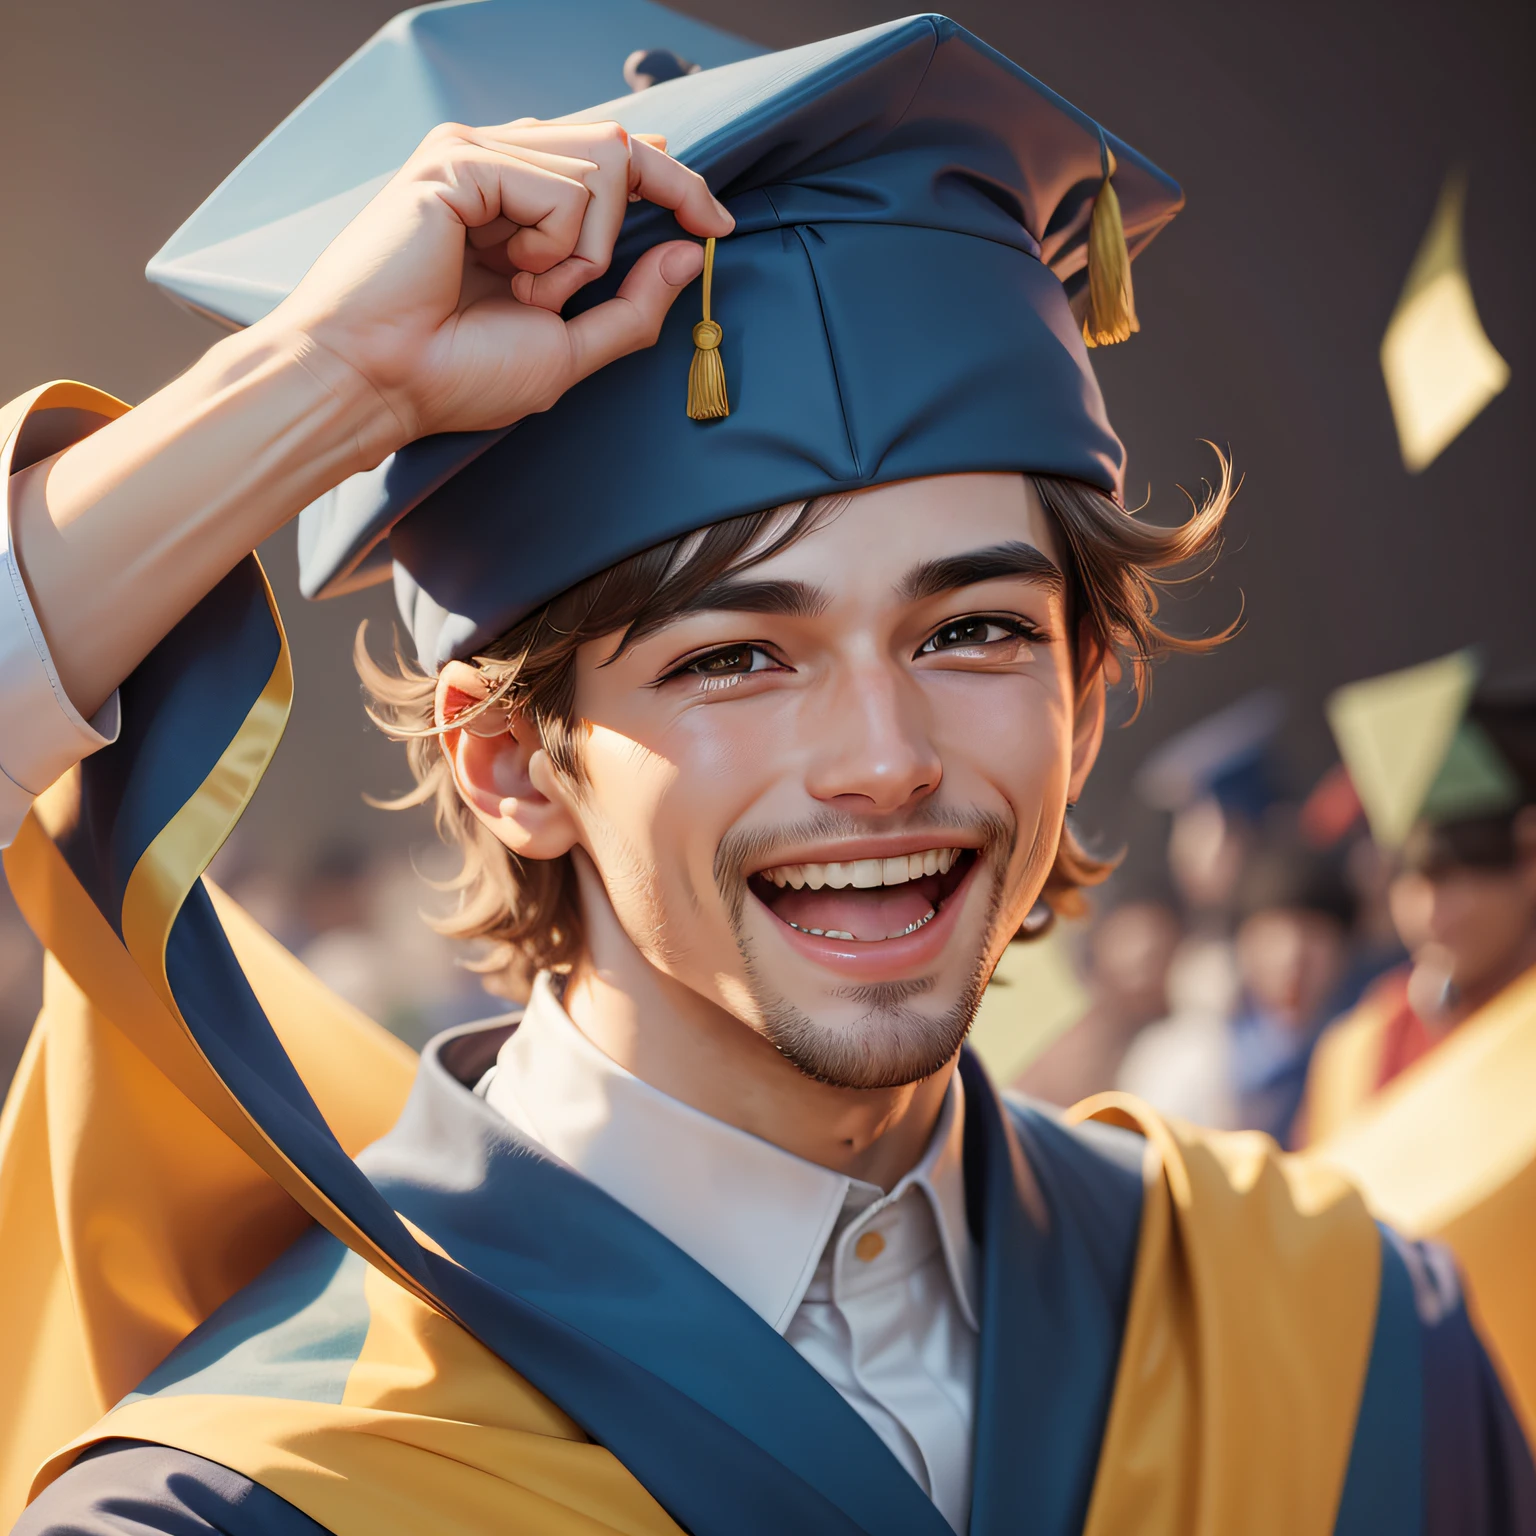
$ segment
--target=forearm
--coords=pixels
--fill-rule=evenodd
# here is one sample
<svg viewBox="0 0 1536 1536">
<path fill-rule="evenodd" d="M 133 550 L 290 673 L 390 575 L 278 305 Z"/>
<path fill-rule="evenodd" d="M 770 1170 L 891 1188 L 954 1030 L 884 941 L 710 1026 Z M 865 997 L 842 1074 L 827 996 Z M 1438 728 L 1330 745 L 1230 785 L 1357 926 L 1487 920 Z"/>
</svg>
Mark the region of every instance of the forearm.
<svg viewBox="0 0 1536 1536">
<path fill-rule="evenodd" d="M 187 372 L 120 419 L 60 454 L 16 475 L 11 488 L 16 553 L 63 686 L 81 713 L 91 715 L 164 635 L 234 564 L 318 495 L 399 446 L 400 427 L 374 392 L 339 360 L 276 328 L 258 326 L 218 343 Z"/>
</svg>

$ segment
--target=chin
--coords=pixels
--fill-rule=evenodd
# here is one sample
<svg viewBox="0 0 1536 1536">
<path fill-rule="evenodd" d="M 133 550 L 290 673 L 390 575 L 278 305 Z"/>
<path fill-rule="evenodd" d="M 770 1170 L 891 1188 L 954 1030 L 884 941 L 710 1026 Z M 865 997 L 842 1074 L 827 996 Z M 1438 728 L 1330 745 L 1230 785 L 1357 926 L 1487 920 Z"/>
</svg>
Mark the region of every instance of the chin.
<svg viewBox="0 0 1536 1536">
<path fill-rule="evenodd" d="M 968 1033 L 996 959 L 1000 882 L 978 850 L 968 850 L 945 871 L 928 879 L 917 894 L 932 915 L 908 929 L 913 917 L 901 910 L 885 925 L 896 929 L 888 938 L 851 938 L 849 929 L 815 933 L 785 921 L 755 888 L 742 935 L 748 987 L 756 1003 L 756 1029 L 807 1077 L 846 1089 L 889 1089 L 930 1078 L 954 1058 Z M 862 928 L 879 927 L 866 916 Z"/>
</svg>

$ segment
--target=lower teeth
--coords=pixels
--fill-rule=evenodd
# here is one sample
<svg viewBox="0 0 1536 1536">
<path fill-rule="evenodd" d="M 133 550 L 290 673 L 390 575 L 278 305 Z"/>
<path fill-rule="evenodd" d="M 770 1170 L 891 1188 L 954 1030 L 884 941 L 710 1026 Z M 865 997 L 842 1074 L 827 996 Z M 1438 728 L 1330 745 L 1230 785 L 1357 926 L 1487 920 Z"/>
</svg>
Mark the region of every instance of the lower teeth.
<svg viewBox="0 0 1536 1536">
<path fill-rule="evenodd" d="M 814 936 L 822 936 L 845 941 L 854 941 L 854 935 L 850 932 L 839 930 L 824 930 L 803 927 L 785 919 L 786 924 L 797 931 Z M 937 908 L 931 908 L 926 914 L 895 934 L 885 936 L 886 940 L 907 936 L 924 926 L 937 915 Z"/>
</svg>

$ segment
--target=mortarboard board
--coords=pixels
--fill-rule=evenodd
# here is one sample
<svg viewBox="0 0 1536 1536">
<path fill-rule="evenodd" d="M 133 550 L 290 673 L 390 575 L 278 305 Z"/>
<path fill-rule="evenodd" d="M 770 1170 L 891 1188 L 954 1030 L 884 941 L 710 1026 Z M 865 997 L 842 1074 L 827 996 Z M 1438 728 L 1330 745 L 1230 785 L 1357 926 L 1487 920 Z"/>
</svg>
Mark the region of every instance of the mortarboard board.
<svg viewBox="0 0 1536 1536">
<path fill-rule="evenodd" d="M 553 118 L 616 95 L 625 88 L 624 65 L 635 52 L 668 53 L 709 67 L 754 56 L 763 50 L 747 41 L 646 0 L 570 0 L 557 6 L 530 0 L 450 0 L 409 10 L 393 18 L 270 133 L 195 211 L 148 263 L 147 278 L 186 306 L 237 329 L 265 316 L 291 291 L 315 259 L 393 175 L 431 129 L 444 122 L 497 123 L 524 116 Z"/>
<path fill-rule="evenodd" d="M 1277 798 L 1272 746 L 1285 714 L 1285 699 L 1278 690 L 1266 689 L 1254 692 L 1169 738 L 1150 754 L 1137 773 L 1135 784 L 1141 799 L 1158 810 L 1179 811 L 1201 799 L 1214 798 L 1223 809 L 1256 823 Z"/>
<path fill-rule="evenodd" d="M 721 65 L 691 32 L 638 39 L 714 66 L 590 108 L 571 100 L 567 116 L 617 120 L 632 132 L 664 133 L 675 156 L 701 173 L 738 222 L 715 251 L 713 297 L 731 412 L 721 420 L 693 421 L 684 408 L 699 309 L 696 290 L 679 298 L 655 347 L 610 365 L 513 430 L 426 438 L 337 488 L 300 518 L 301 588 L 323 597 L 394 571 L 399 602 L 424 667 L 475 651 L 541 602 L 622 558 L 708 523 L 765 507 L 907 478 L 970 470 L 1014 470 L 1067 475 L 1119 495 L 1124 461 L 1086 355 L 1081 314 L 1110 170 L 1124 227 L 1122 259 L 1139 251 L 1182 205 L 1177 184 L 1047 88 L 950 20 L 923 15 L 786 52 Z M 351 110 L 379 111 L 370 100 L 327 112 L 327 92 L 347 85 L 345 68 L 253 155 L 151 264 L 150 277 L 196 307 L 244 324 L 276 303 L 389 169 L 374 146 L 349 170 Z M 409 62 L 424 115 L 391 133 L 396 163 L 434 120 L 499 120 L 550 109 L 545 100 L 487 84 L 535 60 L 506 34 L 513 0 L 478 0 L 409 13 L 384 33 Z M 642 249 L 681 233 L 670 213 L 640 202 L 630 209 L 610 273 L 572 299 L 572 312 L 608 297 Z M 308 155 L 331 162 L 323 185 L 287 190 L 276 171 Z M 251 225 L 221 244 L 219 273 L 208 259 L 207 218 L 216 232 Z M 563 8 L 560 20 L 592 45 L 592 29 Z M 620 62 L 636 41 L 632 31 L 614 41 Z M 260 221 L 239 211 L 259 201 Z"/>
<path fill-rule="evenodd" d="M 1376 840 L 1386 848 L 1401 848 L 1418 821 L 1447 824 L 1513 810 L 1532 791 L 1499 739 L 1508 733 L 1507 714 L 1517 726 L 1533 712 L 1479 701 L 1475 696 L 1480 669 L 1475 651 L 1468 649 L 1426 663 L 1344 686 L 1333 693 L 1325 704 L 1329 723 Z"/>
</svg>

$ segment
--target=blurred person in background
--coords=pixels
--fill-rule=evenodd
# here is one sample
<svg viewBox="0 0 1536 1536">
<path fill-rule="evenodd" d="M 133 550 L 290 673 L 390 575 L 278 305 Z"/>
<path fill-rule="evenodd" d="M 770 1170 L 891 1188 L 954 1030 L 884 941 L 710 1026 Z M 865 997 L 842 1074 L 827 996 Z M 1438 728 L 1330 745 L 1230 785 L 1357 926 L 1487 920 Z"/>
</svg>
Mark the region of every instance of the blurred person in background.
<svg viewBox="0 0 1536 1536">
<path fill-rule="evenodd" d="M 1275 690 L 1261 690 L 1238 700 L 1169 739 L 1150 756 L 1136 777 L 1136 791 L 1147 804 L 1169 812 L 1168 871 L 1181 910 L 1184 933 L 1170 958 L 1165 980 L 1166 1011 L 1129 1043 L 1115 1085 L 1180 1118 L 1216 1128 L 1237 1128 L 1241 1123 L 1232 1084 L 1227 1029 L 1241 991 L 1234 937 L 1238 885 L 1265 816 L 1278 801 L 1279 770 L 1273 744 L 1284 715 L 1284 700 Z"/>
<path fill-rule="evenodd" d="M 1338 855 L 1343 877 L 1354 899 L 1355 919 L 1346 972 L 1338 991 L 1340 1009 L 1352 1008 L 1379 979 L 1403 964 L 1408 955 L 1391 910 L 1391 887 L 1398 863 L 1370 835 L 1362 805 L 1345 765 L 1340 761 L 1323 775 L 1300 807 L 1296 827 L 1309 847 Z"/>
<path fill-rule="evenodd" d="M 1358 1183 L 1379 1216 L 1410 1236 L 1441 1239 L 1455 1255 L 1527 1434 L 1536 1434 L 1536 1099 L 1536 687 L 1478 688 L 1476 656 L 1460 653 L 1341 690 L 1330 702 L 1330 721 L 1378 842 L 1398 862 L 1390 908 L 1411 961 L 1387 977 L 1322 1039 L 1312 1066 L 1301 1132 L 1317 1157 L 1341 1168 Z"/>
<path fill-rule="evenodd" d="M 1178 919 L 1167 903 L 1134 899 L 1112 907 L 1099 917 L 1086 936 L 1082 967 L 1091 1000 L 1081 1019 L 1041 1054 L 1012 1084 L 1018 1091 L 1065 1107 L 1114 1086 L 1125 1051 L 1139 1030 L 1167 1012 L 1168 969 L 1183 932 Z"/>
<path fill-rule="evenodd" d="M 1233 944 L 1235 986 L 1226 1009 L 1187 1010 L 1147 1027 L 1126 1052 L 1117 1085 L 1170 1114 L 1226 1128 L 1257 1129 L 1284 1140 L 1301 1099 L 1309 1059 L 1323 1025 L 1337 1013 L 1338 986 L 1345 975 L 1354 904 L 1336 858 L 1309 847 L 1298 834 L 1293 817 L 1277 810 L 1242 866 L 1232 902 L 1237 926 Z"/>
<path fill-rule="evenodd" d="M 1496 810 L 1475 805 L 1470 815 L 1453 798 L 1438 815 L 1431 807 L 1417 818 L 1401 848 L 1388 899 L 1391 917 L 1409 961 L 1383 976 L 1354 1010 L 1338 1020 L 1320 1047 L 1309 1082 L 1305 1140 L 1320 1141 L 1342 1126 L 1367 1102 L 1494 1001 L 1529 979 L 1532 1011 L 1536 1014 L 1536 717 L 1535 691 L 1521 697 L 1477 696 L 1468 704 L 1465 721 L 1494 752 L 1508 775 L 1505 785 L 1489 787 L 1503 802 Z"/>
<path fill-rule="evenodd" d="M 1303 1094 L 1308 1065 L 1322 1028 L 1337 1014 L 1340 984 L 1344 981 L 1356 906 L 1337 858 L 1306 845 L 1287 816 L 1275 823 L 1244 871 L 1238 895 L 1239 925 L 1235 939 L 1241 1000 L 1229 1026 L 1229 1068 L 1238 1125 L 1285 1141 Z"/>
</svg>

